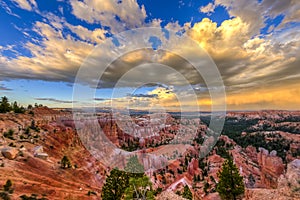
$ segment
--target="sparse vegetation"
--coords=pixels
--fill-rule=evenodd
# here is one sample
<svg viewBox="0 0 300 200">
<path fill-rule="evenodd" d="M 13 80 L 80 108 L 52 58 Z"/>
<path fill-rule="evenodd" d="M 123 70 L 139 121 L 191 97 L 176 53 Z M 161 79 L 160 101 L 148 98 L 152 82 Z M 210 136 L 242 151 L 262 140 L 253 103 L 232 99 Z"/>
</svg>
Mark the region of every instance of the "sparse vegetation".
<svg viewBox="0 0 300 200">
<path fill-rule="evenodd" d="M 12 140 L 14 140 L 13 133 L 14 135 L 14 131 L 11 129 L 9 129 L 7 133 L 6 131 L 3 135 L 3 136 Z"/>
<path fill-rule="evenodd" d="M 48 199 L 44 197 L 38 198 L 38 195 L 36 194 L 31 194 L 31 196 L 24 195 L 20 196 L 21 200 L 48 200 Z"/>
<path fill-rule="evenodd" d="M 97 193 L 94 191 L 88 191 L 87 195 L 89 196 L 93 195 L 97 196 Z"/>
<path fill-rule="evenodd" d="M 62 160 L 61 161 L 61 168 L 65 169 L 70 168 L 72 167 L 71 163 L 68 157 L 67 156 L 63 156 Z"/>
<path fill-rule="evenodd" d="M 11 180 L 7 180 L 5 184 L 4 186 L 3 184 L 3 189 L 4 190 L 0 191 L 0 197 L 4 200 L 10 200 L 11 198 L 10 199 L 10 194 L 12 194 L 14 190 L 12 187 L 12 182 Z"/>
</svg>

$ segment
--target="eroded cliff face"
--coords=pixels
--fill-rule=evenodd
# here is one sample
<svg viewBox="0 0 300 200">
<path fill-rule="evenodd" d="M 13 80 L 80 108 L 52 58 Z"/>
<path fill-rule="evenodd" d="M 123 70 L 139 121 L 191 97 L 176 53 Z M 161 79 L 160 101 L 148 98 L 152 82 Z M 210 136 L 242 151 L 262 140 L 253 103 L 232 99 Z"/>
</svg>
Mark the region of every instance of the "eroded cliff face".
<svg viewBox="0 0 300 200">
<path fill-rule="evenodd" d="M 300 161 L 299 159 L 295 159 L 295 160 L 291 162 L 287 165 L 287 169 L 286 173 L 281 175 L 278 180 L 278 188 L 276 189 L 247 189 L 245 195 L 245 199 L 250 200 L 259 200 L 264 199 L 269 200 L 267 199 L 274 200 L 299 200 L 300 198 Z"/>
<path fill-rule="evenodd" d="M 287 165 L 287 172 L 284 174 L 280 176 L 278 183 L 278 187 L 277 191 L 279 195 L 288 197 L 293 198 L 300 199 L 300 161 L 298 158 Z"/>
<path fill-rule="evenodd" d="M 100 194 L 105 176 L 105 169 L 84 147 L 81 143 L 75 130 L 62 124 L 60 119 L 70 117 L 70 113 L 56 111 L 45 107 L 46 108 L 39 108 L 34 110 L 34 115 L 9 113 L 0 115 L 0 136 L 1 140 L 0 145 L 0 185 L 2 186 L 9 178 L 12 182 L 14 191 L 10 199 L 19 199 L 19 196 L 24 195 L 30 196 L 32 194 L 36 194 L 40 197 L 45 194 L 47 199 L 97 199 L 97 197 L 87 196 L 88 191 L 94 191 Z M 68 169 L 62 169 L 60 165 L 60 161 L 65 154 L 71 161 L 72 167 Z M 2 135 L 9 130 L 13 130 L 13 135 L 9 138 Z M 32 126 L 33 120 L 35 128 L 27 128 Z M 35 152 L 38 146 L 41 152 Z M 14 156 L 10 156 L 12 152 Z"/>
<path fill-rule="evenodd" d="M 261 171 L 261 183 L 267 188 L 277 188 L 278 184 L 278 179 L 283 172 L 284 172 L 284 166 L 283 162 L 281 158 L 276 156 L 276 151 L 273 151 L 269 153 L 268 150 L 267 150 L 263 148 L 259 148 L 259 152 L 260 151 L 257 155 L 258 164 L 259 164 Z"/>
</svg>

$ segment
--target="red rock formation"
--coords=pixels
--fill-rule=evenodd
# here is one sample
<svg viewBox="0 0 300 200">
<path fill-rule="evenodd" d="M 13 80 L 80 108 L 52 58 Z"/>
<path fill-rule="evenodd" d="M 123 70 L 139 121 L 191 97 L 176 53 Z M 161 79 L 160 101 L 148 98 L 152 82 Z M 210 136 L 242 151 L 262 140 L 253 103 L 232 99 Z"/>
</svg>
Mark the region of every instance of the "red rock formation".
<svg viewBox="0 0 300 200">
<path fill-rule="evenodd" d="M 189 164 L 188 167 L 188 173 L 193 176 L 194 175 L 195 175 L 198 168 L 199 168 L 198 163 L 198 162 L 194 157 Z"/>
<path fill-rule="evenodd" d="M 258 162 L 261 168 L 261 178 L 262 184 L 263 184 L 268 188 L 277 188 L 278 180 L 279 176 L 284 173 L 284 167 L 282 159 L 279 157 L 277 157 L 275 152 L 270 155 L 268 151 L 269 150 L 267 150 L 263 148 L 259 148 L 260 152 L 258 154 Z"/>
</svg>

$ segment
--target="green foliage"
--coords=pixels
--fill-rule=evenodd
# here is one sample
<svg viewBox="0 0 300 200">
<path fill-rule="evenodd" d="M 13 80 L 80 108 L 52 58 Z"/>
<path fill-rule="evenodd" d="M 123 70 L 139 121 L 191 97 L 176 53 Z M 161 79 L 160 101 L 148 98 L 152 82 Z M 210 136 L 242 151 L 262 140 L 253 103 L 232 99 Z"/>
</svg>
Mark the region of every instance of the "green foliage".
<svg viewBox="0 0 300 200">
<path fill-rule="evenodd" d="M 89 196 L 93 195 L 97 195 L 97 193 L 93 191 L 88 191 L 87 195 Z"/>
<path fill-rule="evenodd" d="M 226 148 L 226 144 L 224 140 L 218 140 L 215 146 L 217 147 L 215 147 L 216 149 L 216 154 L 220 155 L 221 157 L 226 159 L 230 157 L 230 156 Z"/>
<path fill-rule="evenodd" d="M 25 113 L 25 108 L 23 106 L 19 106 L 17 102 L 15 101 L 12 105 L 12 110 L 16 113 Z"/>
<path fill-rule="evenodd" d="M 3 200 L 10 200 L 11 199 L 8 193 L 4 192 L 0 192 L 0 198 Z"/>
<path fill-rule="evenodd" d="M 251 145 L 257 148 L 262 147 L 270 151 L 275 150 L 277 151 L 277 155 L 285 161 L 286 157 L 286 153 L 289 149 L 289 142 L 282 138 L 274 138 L 273 137 L 271 141 L 267 141 L 265 135 L 261 133 L 253 134 L 248 134 L 258 130 L 253 130 L 252 126 L 258 123 L 258 119 L 240 119 L 233 117 L 226 117 L 222 133 L 224 135 L 226 135 L 235 141 L 239 145 L 245 148 L 250 145 Z M 228 158 L 228 154 L 225 152 L 226 148 L 223 147 L 222 143 L 219 143 L 218 147 L 215 152 L 224 158 Z M 289 127 L 281 127 L 283 126 L 275 127 L 271 127 L 266 125 L 261 128 L 261 131 L 271 131 L 287 129 Z M 205 124 L 209 124 L 209 117 L 201 117 L 201 119 Z M 298 130 L 284 130 L 293 133 Z M 241 135 L 242 132 L 246 132 L 246 135 L 244 136 Z M 288 119 L 291 120 L 293 119 Z"/>
<path fill-rule="evenodd" d="M 245 190 L 242 176 L 240 176 L 239 172 L 236 166 L 233 162 L 232 158 L 229 158 L 224 162 L 222 166 L 222 170 L 218 172 L 219 183 L 217 185 L 217 191 L 220 195 L 222 199 L 231 199 L 235 200 L 238 196 L 243 194 Z"/>
<path fill-rule="evenodd" d="M 25 112 L 25 108 L 23 106 L 19 106 L 17 102 L 16 101 L 10 105 L 8 98 L 5 96 L 3 97 L 1 97 L 0 106 L 0 113 L 6 113 L 12 111 L 14 111 L 16 113 L 23 113 Z"/>
<path fill-rule="evenodd" d="M 141 163 L 140 165 L 137 155 L 135 155 L 129 158 L 125 168 L 124 168 L 126 172 L 132 173 L 134 177 L 135 176 L 136 178 L 136 176 L 141 177 L 144 173 L 144 167 Z M 135 175 L 133 174 L 137 174 L 138 175 Z"/>
<path fill-rule="evenodd" d="M 36 120 L 32 120 L 31 123 L 30 127 L 29 128 L 37 132 L 40 132 L 40 130 L 38 126 L 36 126 L 35 121 Z"/>
<path fill-rule="evenodd" d="M 5 96 L 3 97 L 1 97 L 0 106 L 0 113 L 6 113 L 10 111 L 11 111 L 11 106 L 10 106 L 8 98 Z"/>
<path fill-rule="evenodd" d="M 139 149 L 139 139 L 137 138 L 132 139 L 134 140 L 129 139 L 128 141 L 124 141 L 124 142 L 121 147 L 122 149 L 130 152 L 135 151 Z"/>
<path fill-rule="evenodd" d="M 270 151 L 275 150 L 277 151 L 277 155 L 283 159 L 284 162 L 286 158 L 286 150 L 287 152 L 290 148 L 290 143 L 286 140 L 283 138 L 272 138 L 272 140 L 267 142 L 266 137 L 263 133 L 258 133 L 254 135 L 252 135 L 248 134 L 242 137 L 240 137 L 236 138 L 236 142 L 241 146 L 244 148 L 245 148 L 249 145 L 251 145 L 257 148 L 262 147 Z"/>
<path fill-rule="evenodd" d="M 11 193 L 9 194 L 13 193 L 13 189 L 11 188 L 12 186 L 12 181 L 11 180 L 7 180 L 5 185 L 3 185 L 3 190 L 6 192 Z"/>
<path fill-rule="evenodd" d="M 192 193 L 187 185 L 184 186 L 184 190 L 182 196 L 182 197 L 187 199 L 192 200 Z"/>
<path fill-rule="evenodd" d="M 107 176 L 106 181 L 102 189 L 102 194 L 101 196 L 103 200 L 119 200 L 122 198 L 126 188 L 128 187 L 129 181 L 129 177 L 127 173 L 123 171 L 121 171 L 117 169 L 113 169 L 110 173 L 110 174 L 111 175 Z"/>
<path fill-rule="evenodd" d="M 203 191 L 204 189 L 205 194 L 209 193 L 208 192 L 208 190 L 210 187 L 209 183 L 205 181 L 204 184 Z"/>
<path fill-rule="evenodd" d="M 72 166 L 70 161 L 68 157 L 66 156 L 64 156 L 61 161 L 61 168 L 66 169 L 67 168 L 71 168 Z"/>
<path fill-rule="evenodd" d="M 162 192 L 162 188 L 159 187 L 152 193 L 156 196 Z"/>
<path fill-rule="evenodd" d="M 7 180 L 5 185 L 3 185 L 3 189 L 0 193 L 0 198 L 4 200 L 10 200 L 11 198 L 10 199 L 10 194 L 12 194 L 14 190 L 10 187 L 12 187 L 12 182 L 11 180 Z"/>
<path fill-rule="evenodd" d="M 197 136 L 194 140 L 196 143 L 202 145 L 204 141 L 204 137 L 200 134 L 202 133 L 197 133 Z"/>
<path fill-rule="evenodd" d="M 154 200 L 154 193 L 152 190 L 152 184 L 147 176 L 144 175 L 143 177 L 135 178 L 133 177 L 129 179 L 129 187 L 126 188 L 125 193 L 125 200 L 139 199 L 146 200 Z"/>
<path fill-rule="evenodd" d="M 14 132 L 12 129 L 9 129 L 7 133 L 6 131 L 3 135 L 3 136 L 12 140 L 14 140 L 13 136 Z"/>
<path fill-rule="evenodd" d="M 106 181 L 103 187 L 101 196 L 103 200 L 118 200 L 123 198 L 124 197 L 125 189 L 126 191 L 126 196 L 131 195 L 134 190 L 131 189 L 138 186 L 141 190 L 145 185 L 150 184 L 149 187 L 150 185 L 151 190 L 146 192 L 147 196 L 151 197 L 153 194 L 151 182 L 149 182 L 149 178 L 148 177 L 144 175 L 144 165 L 140 164 L 137 156 L 131 156 L 126 164 L 125 171 L 121 171 L 117 169 L 114 169 L 111 171 L 109 176 L 107 176 Z M 126 190 L 127 187 L 128 189 Z"/>
</svg>

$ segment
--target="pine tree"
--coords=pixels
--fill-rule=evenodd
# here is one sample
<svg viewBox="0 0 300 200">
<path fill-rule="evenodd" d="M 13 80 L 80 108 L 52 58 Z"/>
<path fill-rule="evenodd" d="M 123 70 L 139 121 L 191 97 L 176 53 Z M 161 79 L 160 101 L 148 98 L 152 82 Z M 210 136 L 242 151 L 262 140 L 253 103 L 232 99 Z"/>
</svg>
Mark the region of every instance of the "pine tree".
<svg viewBox="0 0 300 200">
<path fill-rule="evenodd" d="M 184 191 L 182 195 L 182 197 L 187 199 L 192 200 L 192 198 L 193 200 L 192 193 L 187 185 L 184 186 Z"/>
<path fill-rule="evenodd" d="M 106 181 L 102 189 L 102 194 L 101 196 L 103 200 L 119 200 L 122 198 L 126 188 L 128 187 L 129 181 L 129 177 L 127 173 L 123 171 L 121 171 L 117 169 L 113 169 L 110 173 L 110 174 L 106 179 Z"/>
<path fill-rule="evenodd" d="M 243 194 L 245 189 L 244 188 L 243 178 L 239 173 L 238 169 L 234 163 L 232 158 L 229 158 L 224 162 L 222 166 L 222 170 L 218 172 L 219 183 L 217 185 L 217 191 L 220 195 L 222 199 L 235 200 L 236 200 L 238 196 Z"/>
<path fill-rule="evenodd" d="M 125 168 L 123 169 L 130 174 L 130 177 L 136 177 L 134 178 L 143 177 L 144 173 L 144 167 L 139 161 L 137 155 L 133 155 L 135 156 L 130 157 L 127 163 Z"/>
<path fill-rule="evenodd" d="M 5 96 L 1 98 L 0 105 L 0 113 L 5 113 L 11 111 L 11 107 L 9 103 L 8 98 Z"/>
</svg>

